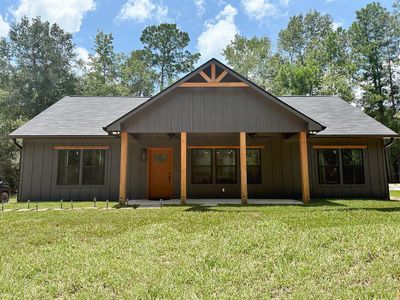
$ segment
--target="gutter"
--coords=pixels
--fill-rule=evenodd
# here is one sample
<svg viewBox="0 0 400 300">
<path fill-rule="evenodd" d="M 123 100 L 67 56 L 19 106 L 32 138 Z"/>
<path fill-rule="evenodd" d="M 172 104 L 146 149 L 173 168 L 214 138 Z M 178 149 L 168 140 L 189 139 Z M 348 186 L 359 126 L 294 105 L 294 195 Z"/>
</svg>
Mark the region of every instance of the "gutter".
<svg viewBox="0 0 400 300">
<path fill-rule="evenodd" d="M 17 138 L 14 138 L 12 139 L 15 145 L 21 150 L 22 150 L 23 146 L 17 142 Z"/>
<path fill-rule="evenodd" d="M 394 140 L 394 137 L 391 137 L 389 141 L 389 142 L 384 144 L 384 148 L 388 148 L 389 147 L 393 144 Z"/>
</svg>

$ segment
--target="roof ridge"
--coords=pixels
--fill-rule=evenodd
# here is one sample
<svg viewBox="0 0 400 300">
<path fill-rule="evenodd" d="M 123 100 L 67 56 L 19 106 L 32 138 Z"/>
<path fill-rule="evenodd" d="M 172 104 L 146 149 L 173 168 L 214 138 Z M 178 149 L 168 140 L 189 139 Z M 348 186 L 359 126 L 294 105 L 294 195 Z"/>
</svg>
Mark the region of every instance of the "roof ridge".
<svg viewBox="0 0 400 300">
<path fill-rule="evenodd" d="M 141 96 L 106 96 L 102 96 L 84 95 L 69 95 L 64 97 L 73 97 L 90 98 L 132 98 L 147 99 L 151 97 Z"/>
<path fill-rule="evenodd" d="M 277 98 L 282 97 L 311 97 L 309 98 L 314 97 L 340 97 L 337 95 L 280 95 L 276 97 L 279 97 Z"/>
</svg>

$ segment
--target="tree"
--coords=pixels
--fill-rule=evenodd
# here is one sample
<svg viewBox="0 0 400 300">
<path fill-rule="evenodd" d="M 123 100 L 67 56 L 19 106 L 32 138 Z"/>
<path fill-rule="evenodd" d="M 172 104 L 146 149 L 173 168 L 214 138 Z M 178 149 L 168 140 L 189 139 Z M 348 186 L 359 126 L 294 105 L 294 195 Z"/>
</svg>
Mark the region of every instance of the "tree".
<svg viewBox="0 0 400 300">
<path fill-rule="evenodd" d="M 77 82 L 73 66 L 76 59 L 75 48 L 70 34 L 65 32 L 57 25 L 44 22 L 39 18 L 29 19 L 25 17 L 19 21 L 12 24 L 7 39 L 0 39 L 0 145 L 0 167 L 11 186 L 16 189 L 18 181 L 18 160 L 19 156 L 17 148 L 9 138 L 8 134 L 27 120 L 33 117 L 66 95 L 74 94 Z"/>
<path fill-rule="evenodd" d="M 76 60 L 75 46 L 72 41 L 72 35 L 63 31 L 58 25 L 47 22 L 42 22 L 40 18 L 35 18 L 31 20 L 25 17 L 18 22 L 11 25 L 9 36 L 8 46 L 11 54 L 14 67 L 14 71 L 12 78 L 13 87 L 17 89 L 20 96 L 12 102 L 22 118 L 31 118 L 66 95 L 73 94 L 76 87 L 77 81 L 72 62 Z"/>
<path fill-rule="evenodd" d="M 304 15 L 294 16 L 290 18 L 287 28 L 280 31 L 278 41 L 279 52 L 282 57 L 282 61 L 274 85 L 280 86 L 282 91 L 288 94 L 338 94 L 347 100 L 351 101 L 354 97 L 352 89 L 352 70 L 350 62 L 349 48 L 347 44 L 347 36 L 346 31 L 341 28 L 334 29 L 333 20 L 331 16 L 326 14 L 322 14 L 316 11 L 311 11 Z"/>
<path fill-rule="evenodd" d="M 136 50 L 132 51 L 130 57 L 126 59 L 122 67 L 121 71 L 122 81 L 121 94 L 126 95 L 144 96 L 148 97 L 152 95 L 154 91 L 155 87 L 155 83 L 158 77 L 157 73 L 151 69 L 152 63 L 151 58 L 151 54 L 146 50 Z"/>
<path fill-rule="evenodd" d="M 194 68 L 194 65 L 200 57 L 199 53 L 192 53 L 187 50 L 183 50 L 189 45 L 190 39 L 188 33 L 182 31 L 177 28 L 176 24 L 168 24 L 164 23 L 157 26 L 155 25 L 147 27 L 143 30 L 140 40 L 144 44 L 144 48 L 152 53 L 152 64 L 159 74 L 159 87 L 160 91 L 164 89 L 165 84 L 173 81 L 180 73 L 189 72 Z"/>
<path fill-rule="evenodd" d="M 125 57 L 121 54 L 115 53 L 113 43 L 113 37 L 112 33 L 106 34 L 102 31 L 98 31 L 95 38 L 95 42 L 93 50 L 95 54 L 93 55 L 89 55 L 88 70 L 87 74 L 83 77 L 83 84 L 82 91 L 84 95 L 101 96 L 111 96 L 120 95 L 120 84 L 121 68 Z"/>
<path fill-rule="evenodd" d="M 223 50 L 223 54 L 229 65 L 236 71 L 245 77 L 253 81 L 257 84 L 264 88 L 267 88 L 269 81 L 269 62 L 271 54 L 271 42 L 268 37 L 253 37 L 249 39 L 236 34 L 234 40 Z"/>
<path fill-rule="evenodd" d="M 385 101 L 391 99 L 392 110 L 390 118 L 391 120 L 397 111 L 395 98 L 398 93 L 398 88 L 395 84 L 394 79 L 394 75 L 393 62 L 396 61 L 399 54 L 399 36 L 393 17 L 387 9 L 383 7 L 378 3 L 374 2 L 369 4 L 364 8 L 356 12 L 356 21 L 351 25 L 350 29 L 351 45 L 358 71 L 358 79 L 364 91 L 363 104 L 367 112 L 382 122 L 387 124 L 385 105 Z"/>
</svg>

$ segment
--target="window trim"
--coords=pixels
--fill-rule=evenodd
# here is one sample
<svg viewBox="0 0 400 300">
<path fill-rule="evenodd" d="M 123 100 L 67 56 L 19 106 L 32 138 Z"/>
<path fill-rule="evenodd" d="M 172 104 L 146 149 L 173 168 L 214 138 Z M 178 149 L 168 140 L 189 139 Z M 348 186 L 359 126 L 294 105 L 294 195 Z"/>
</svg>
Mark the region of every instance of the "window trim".
<svg viewBox="0 0 400 300">
<path fill-rule="evenodd" d="M 327 187 L 331 186 L 362 187 L 367 185 L 367 181 L 366 177 L 367 171 L 367 167 L 365 157 L 366 154 L 364 150 L 369 148 L 365 145 L 313 145 L 315 159 L 316 177 L 317 185 Z M 361 150 L 362 159 L 363 163 L 364 175 L 364 183 L 356 184 L 358 183 L 344 183 L 343 176 L 342 153 L 342 149 L 348 149 Z M 325 149 L 338 149 L 339 169 L 339 175 L 340 183 L 320 183 L 319 178 L 319 162 L 318 151 Z"/>
<path fill-rule="evenodd" d="M 107 150 L 111 148 L 108 146 L 54 146 L 54 149 L 58 151 L 55 152 L 57 153 L 55 173 L 55 186 L 59 188 L 98 188 L 105 187 L 107 183 Z M 105 150 L 104 163 L 104 180 L 103 184 L 95 185 L 97 184 L 83 185 L 83 150 Z M 60 150 L 79 150 L 80 154 L 79 165 L 79 179 L 78 184 L 59 185 L 58 180 L 59 155 L 59 154 Z"/>
</svg>

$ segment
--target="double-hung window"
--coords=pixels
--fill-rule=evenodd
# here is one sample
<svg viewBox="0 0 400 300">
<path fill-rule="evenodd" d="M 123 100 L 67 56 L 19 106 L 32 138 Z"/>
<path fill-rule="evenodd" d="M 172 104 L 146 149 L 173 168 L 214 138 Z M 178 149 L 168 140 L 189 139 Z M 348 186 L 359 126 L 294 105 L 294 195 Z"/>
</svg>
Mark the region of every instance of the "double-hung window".
<svg viewBox="0 0 400 300">
<path fill-rule="evenodd" d="M 104 185 L 105 169 L 105 155 L 106 153 L 104 149 L 64 149 L 58 151 L 57 183 L 59 185 Z"/>
<path fill-rule="evenodd" d="M 216 155 L 216 183 L 221 184 L 232 184 L 237 183 L 237 179 L 236 156 L 236 149 L 219 149 L 215 151 Z"/>
<path fill-rule="evenodd" d="M 80 164 L 80 160 L 81 150 L 58 150 L 58 161 L 57 184 L 60 185 L 79 185 Z"/>
<path fill-rule="evenodd" d="M 247 149 L 247 182 L 250 184 L 261 184 L 262 182 L 261 169 L 261 150 L 259 149 Z"/>
<path fill-rule="evenodd" d="M 191 158 L 192 156 L 192 168 L 191 177 L 192 183 L 199 184 L 207 184 L 212 183 L 213 178 L 212 173 L 212 149 L 192 149 Z"/>
</svg>

